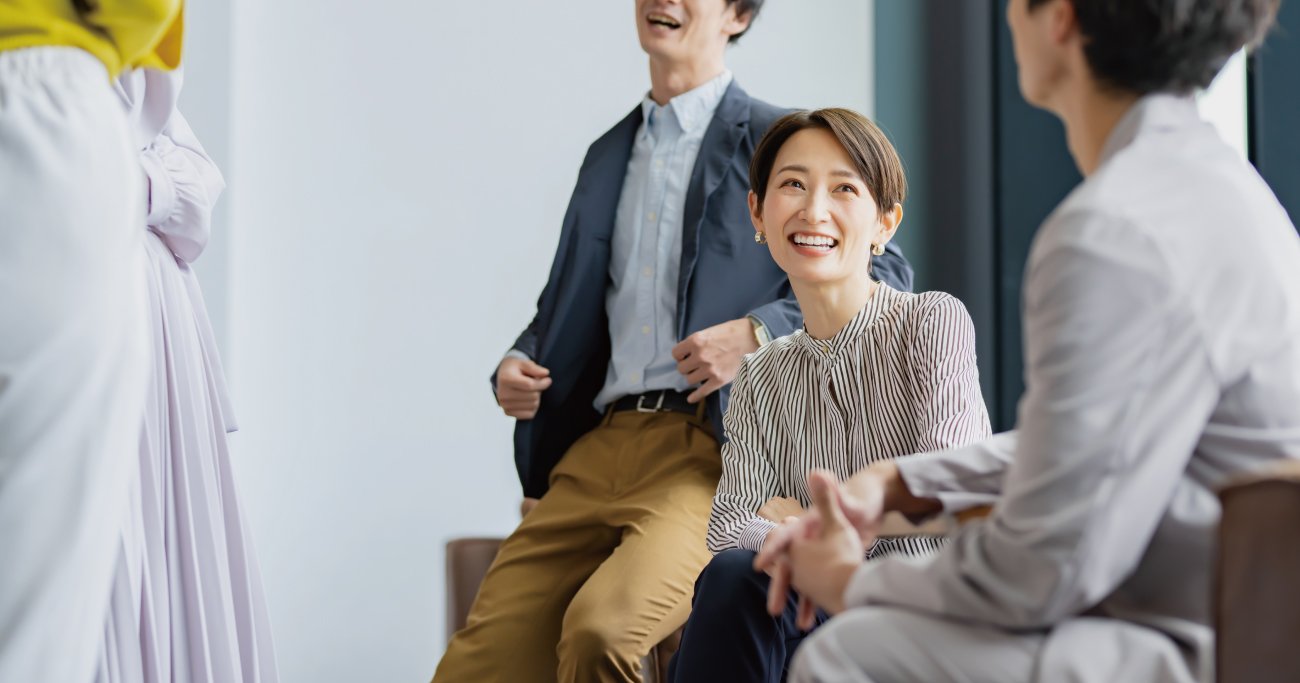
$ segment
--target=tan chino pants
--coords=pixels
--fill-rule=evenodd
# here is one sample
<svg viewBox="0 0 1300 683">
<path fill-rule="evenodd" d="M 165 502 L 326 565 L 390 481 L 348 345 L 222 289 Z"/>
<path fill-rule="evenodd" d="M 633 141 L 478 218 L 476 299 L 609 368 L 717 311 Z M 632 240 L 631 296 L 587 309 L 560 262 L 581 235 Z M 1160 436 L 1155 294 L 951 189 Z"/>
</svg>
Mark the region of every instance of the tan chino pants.
<svg viewBox="0 0 1300 683">
<path fill-rule="evenodd" d="M 648 414 L 627 411 L 608 414 L 602 424 L 575 443 L 551 474 L 549 491 L 503 544 L 477 596 L 466 625 L 451 641 L 434 677 L 434 682 L 641 681 L 640 658 L 687 619 L 695 579 L 709 559 L 704 536 L 720 472 L 719 444 L 706 420 L 677 412 Z"/>
</svg>

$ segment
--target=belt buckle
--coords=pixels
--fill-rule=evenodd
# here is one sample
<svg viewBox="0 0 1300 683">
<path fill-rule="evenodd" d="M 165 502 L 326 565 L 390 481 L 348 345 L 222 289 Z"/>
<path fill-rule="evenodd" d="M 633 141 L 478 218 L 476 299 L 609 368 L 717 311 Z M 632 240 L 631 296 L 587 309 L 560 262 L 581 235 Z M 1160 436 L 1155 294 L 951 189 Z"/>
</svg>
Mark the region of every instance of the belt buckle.
<svg viewBox="0 0 1300 683">
<path fill-rule="evenodd" d="M 646 394 L 639 395 L 636 405 L 636 411 L 640 413 L 655 413 L 662 412 L 666 391 L 660 391 L 657 403 L 652 407 L 645 407 L 644 402 L 646 398 Z"/>
</svg>

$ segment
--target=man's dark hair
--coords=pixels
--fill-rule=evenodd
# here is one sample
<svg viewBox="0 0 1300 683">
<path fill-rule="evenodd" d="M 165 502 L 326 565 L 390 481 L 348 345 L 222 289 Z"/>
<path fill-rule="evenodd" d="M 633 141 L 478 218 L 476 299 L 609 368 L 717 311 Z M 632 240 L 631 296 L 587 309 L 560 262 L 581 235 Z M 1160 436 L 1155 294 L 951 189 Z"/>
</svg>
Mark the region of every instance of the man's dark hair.
<svg viewBox="0 0 1300 683">
<path fill-rule="evenodd" d="M 1244 47 L 1253 47 L 1262 40 L 1275 19 L 1280 0 L 1066 0 L 1072 3 L 1085 41 L 1084 50 L 1087 61 L 1095 77 L 1112 88 L 1142 94 L 1161 92 L 1184 94 L 1209 85 L 1231 56 Z M 1052 0 L 1028 0 L 1031 10 Z"/>
<path fill-rule="evenodd" d="M 735 6 L 738 18 L 748 15 L 749 19 L 746 29 L 730 37 L 728 42 L 734 44 L 751 28 L 761 10 L 765 0 L 727 0 L 729 6 Z"/>
</svg>

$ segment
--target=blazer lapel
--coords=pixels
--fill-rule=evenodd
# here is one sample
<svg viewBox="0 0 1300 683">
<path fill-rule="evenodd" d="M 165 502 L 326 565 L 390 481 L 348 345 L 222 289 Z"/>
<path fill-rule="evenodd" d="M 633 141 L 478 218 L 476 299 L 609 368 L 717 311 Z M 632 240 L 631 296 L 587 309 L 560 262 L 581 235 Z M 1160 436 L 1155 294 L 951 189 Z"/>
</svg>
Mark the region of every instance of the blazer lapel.
<svg viewBox="0 0 1300 683">
<path fill-rule="evenodd" d="M 585 192 L 583 204 L 580 208 L 581 213 L 586 214 L 590 225 L 596 226 L 599 234 L 607 240 L 612 236 L 616 220 L 617 208 L 636 136 L 642 122 L 642 111 L 639 105 L 606 135 L 602 137 L 600 146 L 594 149 L 590 162 L 581 175 Z"/>
<path fill-rule="evenodd" d="M 715 191 L 731 163 L 740 142 L 746 134 L 749 122 L 749 95 L 733 80 L 725 93 L 705 134 L 692 174 L 684 207 L 681 262 L 677 295 L 677 325 L 679 338 L 685 336 L 688 288 L 698 256 L 703 213 L 710 197 Z"/>
</svg>

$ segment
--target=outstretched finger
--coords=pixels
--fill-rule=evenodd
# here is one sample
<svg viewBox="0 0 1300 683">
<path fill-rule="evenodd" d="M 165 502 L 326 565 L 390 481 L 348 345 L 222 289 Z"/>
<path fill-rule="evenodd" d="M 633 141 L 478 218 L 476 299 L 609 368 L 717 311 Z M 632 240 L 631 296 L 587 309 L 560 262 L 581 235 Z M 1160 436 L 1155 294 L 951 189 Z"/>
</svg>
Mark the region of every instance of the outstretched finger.
<svg viewBox="0 0 1300 683">
<path fill-rule="evenodd" d="M 796 623 L 797 627 L 806 632 L 812 630 L 815 624 L 815 618 L 816 606 L 805 596 L 801 594 L 799 598 Z"/>
<path fill-rule="evenodd" d="M 823 531 L 838 526 L 849 526 L 848 522 L 840 505 L 839 483 L 832 474 L 824 470 L 812 470 L 809 475 L 809 487 L 813 504 L 823 522 Z"/>
<path fill-rule="evenodd" d="M 790 588 L 790 570 L 789 563 L 785 561 L 778 561 L 770 572 L 771 578 L 768 592 L 767 609 L 770 615 L 777 616 L 783 613 L 787 602 Z"/>
</svg>

